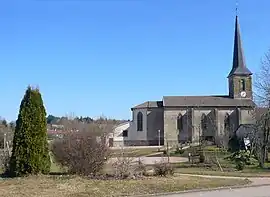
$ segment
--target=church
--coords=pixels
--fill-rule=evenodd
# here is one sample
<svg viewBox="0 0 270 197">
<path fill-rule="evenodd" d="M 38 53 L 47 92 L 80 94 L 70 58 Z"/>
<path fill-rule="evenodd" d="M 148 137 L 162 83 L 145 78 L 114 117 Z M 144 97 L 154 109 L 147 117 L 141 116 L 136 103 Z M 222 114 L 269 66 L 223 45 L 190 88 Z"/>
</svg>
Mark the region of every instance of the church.
<svg viewBox="0 0 270 197">
<path fill-rule="evenodd" d="M 123 136 L 124 145 L 162 145 L 166 144 L 175 145 L 181 143 L 197 143 L 201 140 L 211 141 L 217 144 L 222 143 L 221 141 L 225 136 L 229 136 L 236 132 L 239 127 L 244 124 L 250 124 L 254 123 L 254 116 L 253 111 L 255 106 L 252 93 L 252 73 L 248 68 L 245 61 L 241 39 L 238 16 L 235 17 L 235 22 L 234 46 L 232 67 L 228 75 L 228 85 L 229 89 L 227 95 L 192 96 L 163 96 L 162 100 L 154 101 L 147 101 L 131 108 L 133 118 Z"/>
</svg>

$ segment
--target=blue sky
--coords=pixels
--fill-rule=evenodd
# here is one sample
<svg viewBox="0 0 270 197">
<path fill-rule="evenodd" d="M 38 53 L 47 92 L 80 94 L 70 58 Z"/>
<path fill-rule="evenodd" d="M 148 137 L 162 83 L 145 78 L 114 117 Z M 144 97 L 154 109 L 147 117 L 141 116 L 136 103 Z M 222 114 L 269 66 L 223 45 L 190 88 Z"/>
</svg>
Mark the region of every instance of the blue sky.
<svg viewBox="0 0 270 197">
<path fill-rule="evenodd" d="M 0 69 L 1 98 L 0 103 L 0 116 L 12 120 L 16 120 L 20 102 L 28 85 L 36 85 L 40 87 L 48 114 L 52 114 L 60 116 L 70 113 L 77 115 L 96 117 L 102 114 L 109 117 L 125 119 L 131 118 L 130 107 L 148 100 L 159 100 L 164 95 L 200 95 L 227 94 L 227 76 L 232 64 L 232 53 L 235 11 L 235 0 L 218 1 L 214 0 L 107 0 L 70 1 L 58 0 L 7 0 L 0 2 Z M 270 0 L 239 0 L 239 17 L 245 54 L 248 67 L 254 72 L 258 71 L 260 59 L 270 46 L 270 37 L 269 14 Z"/>
</svg>

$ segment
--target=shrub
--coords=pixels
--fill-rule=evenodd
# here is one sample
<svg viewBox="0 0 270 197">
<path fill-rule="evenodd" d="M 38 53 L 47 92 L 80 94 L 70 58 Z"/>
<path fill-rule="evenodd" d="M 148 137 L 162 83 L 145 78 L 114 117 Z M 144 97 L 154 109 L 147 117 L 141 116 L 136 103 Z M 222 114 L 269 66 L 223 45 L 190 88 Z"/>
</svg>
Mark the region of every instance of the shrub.
<svg viewBox="0 0 270 197">
<path fill-rule="evenodd" d="M 250 155 L 250 152 L 248 151 L 247 151 L 242 150 L 238 151 L 230 155 L 228 158 L 229 159 L 235 163 L 236 165 L 236 169 L 239 170 L 243 170 L 246 165 L 250 165 L 254 163 L 254 157 L 253 159 Z"/>
<path fill-rule="evenodd" d="M 241 161 L 237 161 L 236 164 L 236 169 L 239 171 L 243 170 L 245 167 L 245 163 Z"/>
<path fill-rule="evenodd" d="M 54 156 L 56 162 L 60 164 L 63 167 L 67 167 L 69 173 L 83 175 L 87 176 L 88 175 L 96 175 L 103 167 L 110 154 L 109 149 L 103 137 L 99 136 L 95 133 L 90 131 L 82 131 L 80 132 L 71 132 L 65 135 L 62 139 L 58 139 L 53 142 L 52 147 L 52 152 Z"/>
<path fill-rule="evenodd" d="M 205 155 L 203 151 L 202 150 L 199 154 L 199 161 L 200 163 L 204 163 L 205 161 Z"/>
<path fill-rule="evenodd" d="M 163 161 L 162 161 L 158 163 L 155 163 L 154 168 L 155 175 L 159 176 L 163 176 L 172 175 L 174 174 L 174 168 L 170 163 Z"/>
<path fill-rule="evenodd" d="M 133 175 L 134 175 L 134 170 L 135 170 L 132 165 L 133 159 L 135 158 L 129 157 L 117 157 L 117 159 L 113 164 L 114 172 L 114 176 L 119 179 L 125 179 Z"/>
<path fill-rule="evenodd" d="M 175 154 L 182 154 L 186 151 L 185 150 L 179 147 L 177 147 L 175 151 Z"/>
<path fill-rule="evenodd" d="M 147 170 L 146 165 L 144 165 L 142 161 L 140 160 L 142 159 L 139 159 L 138 164 L 136 168 L 136 171 L 139 172 L 140 175 L 145 175 Z"/>
<path fill-rule="evenodd" d="M 20 176 L 30 174 L 36 174 L 41 173 L 45 174 L 49 173 L 51 164 L 49 154 L 47 138 L 46 119 L 46 113 L 41 95 L 38 89 L 34 89 L 29 86 L 21 102 L 19 113 L 16 123 L 15 133 L 14 133 L 12 153 L 9 164 L 8 174 L 11 176 Z"/>
</svg>

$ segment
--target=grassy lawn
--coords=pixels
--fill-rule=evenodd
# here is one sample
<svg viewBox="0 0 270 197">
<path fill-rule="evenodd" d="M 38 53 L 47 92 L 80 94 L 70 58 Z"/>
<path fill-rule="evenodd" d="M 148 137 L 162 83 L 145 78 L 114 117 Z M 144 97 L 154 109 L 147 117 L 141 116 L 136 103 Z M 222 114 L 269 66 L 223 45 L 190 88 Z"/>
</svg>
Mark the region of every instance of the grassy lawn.
<svg viewBox="0 0 270 197">
<path fill-rule="evenodd" d="M 212 188 L 224 186 L 241 185 L 250 183 L 250 180 L 238 179 L 215 179 L 195 177 L 181 176 L 177 175 L 170 177 L 146 177 L 140 180 L 93 180 L 75 176 L 60 175 L 38 176 L 32 176 L 23 178 L 5 179 L 0 180 L 0 189 L 1 197 L 19 197 L 26 196 L 33 197 L 31 196 L 50 197 L 82 197 L 86 196 L 101 197 L 125 196 L 169 192 L 203 188 Z M 52 159 L 51 170 L 52 173 L 64 172 Z"/>
<path fill-rule="evenodd" d="M 155 177 L 142 180 L 123 180 L 113 181 L 91 180 L 78 177 L 56 176 L 32 176 L 34 177 L 12 179 L 8 179 L 0 181 L 0 192 L 2 197 L 19 197 L 26 196 L 33 197 L 31 196 L 49 197 L 82 197 L 87 196 L 100 197 L 121 196 L 156 193 L 179 191 L 183 190 L 203 188 L 210 188 L 224 186 L 239 185 L 249 183 L 249 180 L 221 179 L 216 179 L 213 181 L 212 179 L 193 177 L 185 177 L 177 176 L 166 178 L 159 178 Z"/>
<path fill-rule="evenodd" d="M 258 167 L 259 163 L 257 162 L 253 164 L 255 165 L 247 165 L 243 171 L 237 171 L 235 168 L 235 164 L 231 161 L 225 158 L 231 154 L 231 153 L 226 152 L 222 151 L 218 151 L 218 148 L 214 147 L 206 147 L 205 146 L 204 151 L 206 162 L 206 164 L 200 164 L 198 158 L 195 158 L 195 164 L 188 163 L 184 163 L 176 164 L 176 172 L 181 173 L 197 174 L 204 175 L 230 176 L 249 177 L 256 177 L 261 176 L 270 177 L 270 163 L 265 163 L 265 168 L 263 169 Z M 191 149 L 195 149 L 197 152 L 198 147 L 193 147 L 186 150 L 181 154 L 173 152 L 172 151 L 171 156 L 182 156 L 184 157 L 188 156 L 188 152 L 192 152 L 193 150 Z M 224 172 L 221 171 L 218 165 L 217 161 L 218 161 Z"/>
<path fill-rule="evenodd" d="M 229 171 L 233 168 L 233 164 L 223 159 L 223 157 L 218 157 L 222 164 L 228 172 L 219 172 L 217 166 L 208 167 L 195 164 L 185 163 L 174 164 L 176 168 L 176 172 L 175 176 L 169 177 L 149 177 L 139 180 L 93 180 L 75 176 L 60 175 L 38 176 L 32 176 L 23 178 L 5 179 L 0 180 L 0 190 L 1 196 L 6 197 L 38 196 L 43 197 L 84 197 L 88 196 L 99 197 L 127 196 L 132 195 L 138 195 L 158 193 L 178 191 L 205 188 L 212 188 L 224 186 L 230 186 L 241 185 L 250 183 L 250 181 L 246 179 L 219 179 L 183 176 L 182 176 L 177 173 L 183 173 L 207 175 L 232 176 L 252 177 L 260 175 L 263 176 L 270 176 L 270 169 L 266 174 L 266 171 L 255 167 L 255 166 L 247 168 L 242 172 Z M 125 156 L 141 156 L 157 152 L 157 148 L 147 148 L 143 149 L 125 149 Z M 52 174 L 55 173 L 64 172 L 55 162 L 53 157 L 52 159 L 51 170 Z M 122 150 L 114 150 L 116 154 L 120 154 Z"/>
<path fill-rule="evenodd" d="M 183 149 L 183 153 L 176 152 L 175 150 L 171 150 L 170 155 L 170 156 L 174 156 L 178 157 L 176 156 L 184 157 L 188 157 L 188 154 L 191 153 L 199 151 L 200 147 L 198 146 L 193 146 L 186 149 Z M 220 150 L 222 149 L 215 147 L 217 146 L 204 146 L 203 149 L 205 152 L 214 152 L 216 151 L 220 153 L 221 152 Z"/>
<path fill-rule="evenodd" d="M 270 177 L 270 163 L 266 163 L 264 169 L 258 168 L 258 162 L 253 165 L 248 166 L 247 165 L 243 171 L 236 171 L 235 164 L 226 158 L 226 157 L 232 154 L 225 151 L 221 151 L 217 147 L 213 146 L 204 147 L 204 153 L 206 161 L 206 164 L 200 164 L 198 156 L 194 157 L 194 164 L 189 163 L 185 163 L 173 164 L 176 168 L 176 172 L 181 173 L 195 174 L 206 175 L 229 176 L 250 177 L 262 176 L 266 177 Z M 188 153 L 196 152 L 200 151 L 198 146 L 196 147 L 191 147 L 185 150 L 180 153 L 173 150 L 170 152 L 170 156 L 175 157 L 188 157 Z M 221 166 L 224 172 L 222 172 L 218 166 L 217 159 Z"/>
<path fill-rule="evenodd" d="M 124 154 L 124 156 L 129 157 L 137 157 L 144 156 L 154 153 L 158 153 L 158 148 L 140 148 L 136 149 L 130 148 L 131 149 L 126 148 L 128 149 L 116 149 L 112 150 L 112 157 L 114 157 L 121 156 L 123 152 Z"/>
</svg>

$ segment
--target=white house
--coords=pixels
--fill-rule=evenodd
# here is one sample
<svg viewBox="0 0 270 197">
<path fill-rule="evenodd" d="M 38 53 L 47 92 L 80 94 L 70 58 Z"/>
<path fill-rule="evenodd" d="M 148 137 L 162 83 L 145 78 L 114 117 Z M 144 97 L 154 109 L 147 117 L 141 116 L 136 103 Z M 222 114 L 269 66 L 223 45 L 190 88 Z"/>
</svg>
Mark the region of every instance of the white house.
<svg viewBox="0 0 270 197">
<path fill-rule="evenodd" d="M 127 122 L 122 123 L 118 125 L 113 128 L 113 132 L 111 134 L 109 138 L 109 146 L 117 147 L 121 147 L 125 145 L 125 140 L 128 140 L 129 131 L 131 123 L 132 122 L 127 121 Z"/>
</svg>

